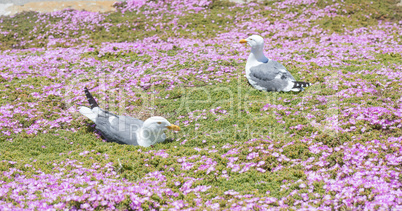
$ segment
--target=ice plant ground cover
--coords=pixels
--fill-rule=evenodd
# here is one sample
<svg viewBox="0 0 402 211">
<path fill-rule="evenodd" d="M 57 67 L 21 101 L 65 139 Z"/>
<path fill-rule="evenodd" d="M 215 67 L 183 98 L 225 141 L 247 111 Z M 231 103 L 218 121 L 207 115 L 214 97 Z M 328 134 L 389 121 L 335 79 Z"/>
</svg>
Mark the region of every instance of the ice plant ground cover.
<svg viewBox="0 0 402 211">
<path fill-rule="evenodd" d="M 0 19 L 0 210 L 82 209 L 187 210 L 211 209 L 238 210 L 294 209 L 323 210 L 351 209 L 356 210 L 402 210 L 402 96 L 402 31 L 401 10 L 395 7 L 397 1 L 343 0 L 291 0 L 241 4 L 217 1 L 166 0 L 162 1 L 130 1 L 114 4 L 118 12 L 102 13 L 68 10 L 44 14 L 30 12 Z M 117 113 L 143 118 L 160 114 L 183 129 L 178 133 L 169 132 L 167 141 L 152 148 L 135 147 L 104 142 L 90 121 L 77 113 L 77 104 L 87 105 L 83 90 L 86 85 L 103 107 Z M 259 34 L 265 38 L 265 51 L 267 56 L 284 64 L 297 79 L 315 84 L 302 93 L 271 93 L 257 91 L 250 86 L 244 76 L 244 67 L 250 48 L 237 42 L 251 34 Z"/>
</svg>

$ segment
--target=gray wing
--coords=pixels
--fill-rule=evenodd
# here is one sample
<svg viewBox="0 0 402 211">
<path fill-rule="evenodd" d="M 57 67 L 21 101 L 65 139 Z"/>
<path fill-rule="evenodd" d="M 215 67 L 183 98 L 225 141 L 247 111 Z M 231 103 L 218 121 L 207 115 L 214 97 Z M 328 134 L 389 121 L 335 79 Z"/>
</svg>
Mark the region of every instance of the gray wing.
<svg viewBox="0 0 402 211">
<path fill-rule="evenodd" d="M 270 60 L 266 63 L 264 63 L 250 68 L 250 73 L 255 77 L 261 80 L 271 81 L 272 80 L 280 74 L 283 79 L 288 79 L 294 81 L 296 80 L 294 78 L 290 73 L 283 65 L 278 62 L 271 60 Z"/>
<path fill-rule="evenodd" d="M 116 142 L 122 144 L 134 145 L 138 145 L 136 133 L 137 133 L 137 130 L 141 128 L 143 124 L 143 121 L 132 117 L 126 116 L 120 116 L 116 115 L 104 110 L 100 109 L 101 111 L 96 121 L 96 128 L 100 131 L 107 141 Z"/>
<path fill-rule="evenodd" d="M 278 62 L 273 60 L 268 60 L 270 61 L 266 64 L 270 64 L 276 69 L 281 70 L 281 71 L 286 73 L 286 76 L 294 81 L 295 81 L 294 77 L 291 74 L 282 64 Z"/>
<path fill-rule="evenodd" d="M 265 89 L 268 91 L 281 91 L 287 86 L 289 81 L 296 81 L 293 77 L 286 69 L 283 65 L 270 59 L 267 63 L 261 64 L 250 68 L 250 78 L 252 81 L 251 85 L 256 85 Z"/>
</svg>

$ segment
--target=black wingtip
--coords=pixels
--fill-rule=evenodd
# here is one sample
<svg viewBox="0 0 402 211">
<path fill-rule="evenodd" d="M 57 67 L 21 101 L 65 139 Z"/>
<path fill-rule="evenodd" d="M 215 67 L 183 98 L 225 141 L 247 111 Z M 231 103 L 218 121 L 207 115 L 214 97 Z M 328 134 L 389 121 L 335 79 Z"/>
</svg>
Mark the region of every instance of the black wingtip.
<svg viewBox="0 0 402 211">
<path fill-rule="evenodd" d="M 89 91 L 87 87 L 85 87 L 84 90 L 86 96 L 91 107 L 91 109 L 96 108 L 94 107 L 99 107 L 97 103 Z"/>
<path fill-rule="evenodd" d="M 294 84 L 293 88 L 296 88 L 301 90 L 302 92 L 303 88 L 311 86 L 311 83 L 306 82 L 302 82 L 296 81 Z"/>
</svg>

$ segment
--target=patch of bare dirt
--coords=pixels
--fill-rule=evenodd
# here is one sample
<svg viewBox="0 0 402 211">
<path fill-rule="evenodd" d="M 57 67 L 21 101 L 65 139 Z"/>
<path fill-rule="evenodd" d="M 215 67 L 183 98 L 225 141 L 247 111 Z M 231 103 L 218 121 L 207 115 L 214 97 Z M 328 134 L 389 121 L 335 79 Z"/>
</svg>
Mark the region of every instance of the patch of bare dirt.
<svg viewBox="0 0 402 211">
<path fill-rule="evenodd" d="M 37 2 L 33 2 L 27 3 L 23 5 L 11 5 L 4 9 L 7 15 L 13 15 L 20 12 L 25 11 L 51 12 L 66 9 L 68 8 L 78 10 L 83 10 L 95 12 L 107 12 L 116 10 L 111 6 L 117 1 L 109 1 L 71 1 L 61 2 L 53 1 Z"/>
</svg>

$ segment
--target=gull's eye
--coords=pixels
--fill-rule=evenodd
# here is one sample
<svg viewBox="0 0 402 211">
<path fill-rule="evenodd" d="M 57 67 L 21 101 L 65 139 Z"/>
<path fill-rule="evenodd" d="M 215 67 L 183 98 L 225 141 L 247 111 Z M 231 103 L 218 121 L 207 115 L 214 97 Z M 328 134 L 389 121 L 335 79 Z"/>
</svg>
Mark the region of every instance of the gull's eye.
<svg viewBox="0 0 402 211">
<path fill-rule="evenodd" d="M 158 124 L 162 124 L 162 122 L 157 122 Z"/>
</svg>

